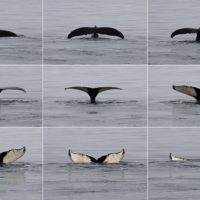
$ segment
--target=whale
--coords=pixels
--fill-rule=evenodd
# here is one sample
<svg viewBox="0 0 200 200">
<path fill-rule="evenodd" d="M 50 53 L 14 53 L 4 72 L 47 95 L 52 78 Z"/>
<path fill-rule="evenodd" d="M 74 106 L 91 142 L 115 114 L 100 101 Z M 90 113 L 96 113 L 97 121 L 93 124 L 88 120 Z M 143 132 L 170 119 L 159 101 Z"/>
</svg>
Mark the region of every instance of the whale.
<svg viewBox="0 0 200 200">
<path fill-rule="evenodd" d="M 199 42 L 200 42 L 200 28 L 194 29 L 196 28 L 183 28 L 176 30 L 171 34 L 171 38 L 175 37 L 176 35 L 185 34 L 196 34 L 196 41 Z"/>
<path fill-rule="evenodd" d="M 15 90 L 24 91 L 22 92 L 26 93 L 26 90 L 20 87 L 4 87 L 0 88 L 0 93 L 5 90 Z"/>
<path fill-rule="evenodd" d="M 125 150 L 123 149 L 119 152 L 111 153 L 102 156 L 97 159 L 91 156 L 84 154 L 80 153 L 76 153 L 72 152 L 69 148 L 68 153 L 68 154 L 73 163 L 86 164 L 94 163 L 103 164 L 116 164 L 120 162 L 123 158 L 125 154 Z"/>
<path fill-rule="evenodd" d="M 199 102 L 200 102 L 200 89 L 196 87 L 184 85 L 177 86 L 173 85 L 172 88 L 177 91 L 185 94 L 190 96 L 194 98 Z"/>
<path fill-rule="evenodd" d="M 112 89 L 116 89 L 121 90 L 121 88 L 115 87 L 101 87 L 93 88 L 89 87 L 73 86 L 74 87 L 69 87 L 65 88 L 65 90 L 70 89 L 74 89 L 79 90 L 85 92 L 89 95 L 90 99 L 90 102 L 93 104 L 97 103 L 96 102 L 96 98 L 98 94 L 104 91 L 110 90 Z"/>
<path fill-rule="evenodd" d="M 18 35 L 13 32 L 5 30 L 0 30 L 0 37 L 18 37 Z"/>
<path fill-rule="evenodd" d="M 78 28 L 69 33 L 67 37 L 69 38 L 67 39 L 70 39 L 74 37 L 85 35 L 91 34 L 92 36 L 92 38 L 99 38 L 99 34 L 107 35 L 112 36 L 121 37 L 119 38 L 124 39 L 124 35 L 118 30 L 114 28 L 108 27 L 99 27 L 95 26 L 93 27 L 84 27 Z"/>
<path fill-rule="evenodd" d="M 181 157 L 173 156 L 171 152 L 169 155 L 169 159 L 172 161 L 188 161 L 186 159 Z"/>
<path fill-rule="evenodd" d="M 14 162 L 20 158 L 24 155 L 26 151 L 26 147 L 23 147 L 19 149 L 13 149 L 0 153 L 0 164 L 9 164 Z"/>
</svg>

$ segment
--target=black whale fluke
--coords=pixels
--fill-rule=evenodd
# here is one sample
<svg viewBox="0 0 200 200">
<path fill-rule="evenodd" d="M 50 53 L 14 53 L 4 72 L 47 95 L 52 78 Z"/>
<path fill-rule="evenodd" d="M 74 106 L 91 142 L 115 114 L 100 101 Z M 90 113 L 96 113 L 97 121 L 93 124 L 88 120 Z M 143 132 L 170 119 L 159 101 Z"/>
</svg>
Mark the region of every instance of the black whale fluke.
<svg viewBox="0 0 200 200">
<path fill-rule="evenodd" d="M 0 30 L 0 37 L 18 37 L 18 35 L 13 32 L 5 30 Z"/>
<path fill-rule="evenodd" d="M 196 33 L 197 34 L 196 39 L 196 41 L 200 42 L 200 28 L 197 29 L 193 28 L 182 28 L 180 29 L 179 29 L 175 31 L 171 34 L 171 38 L 175 37 L 176 35 L 185 34 L 189 34 Z"/>
<path fill-rule="evenodd" d="M 24 91 L 22 92 L 26 93 L 26 90 L 20 87 L 4 87 L 0 88 L 0 93 L 5 90 L 15 90 Z"/>
<path fill-rule="evenodd" d="M 115 87 L 99 87 L 95 88 L 85 87 L 78 86 L 75 86 L 71 87 L 65 88 L 65 90 L 68 89 L 74 89 L 86 92 L 90 97 L 91 103 L 96 103 L 95 98 L 96 100 L 96 97 L 99 93 L 104 91 L 113 89 L 117 89 L 121 90 L 121 88 Z"/>
<path fill-rule="evenodd" d="M 193 97 L 198 101 L 200 102 L 200 89 L 192 86 L 188 86 L 184 85 L 177 86 L 173 85 L 172 88 L 175 90 L 185 94 Z"/>
<path fill-rule="evenodd" d="M 119 37 L 123 39 L 124 39 L 124 35 L 118 30 L 114 28 L 108 27 L 98 27 L 94 26 L 96 27 L 83 27 L 73 30 L 68 36 L 69 39 L 74 37 L 79 36 L 85 35 L 92 34 L 93 39 L 94 38 L 98 38 L 99 37 L 98 34 L 102 34 L 106 35 Z"/>
</svg>

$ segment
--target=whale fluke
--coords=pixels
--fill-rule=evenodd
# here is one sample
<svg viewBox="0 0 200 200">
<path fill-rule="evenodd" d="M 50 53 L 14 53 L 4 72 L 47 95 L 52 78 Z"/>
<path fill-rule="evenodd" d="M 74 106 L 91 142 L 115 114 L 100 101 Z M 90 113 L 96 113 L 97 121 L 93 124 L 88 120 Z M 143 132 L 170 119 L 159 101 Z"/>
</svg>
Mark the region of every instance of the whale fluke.
<svg viewBox="0 0 200 200">
<path fill-rule="evenodd" d="M 200 41 L 200 27 L 199 29 L 191 28 L 183 28 L 179 29 L 175 31 L 171 34 L 171 38 L 172 38 L 177 35 L 184 34 L 189 34 L 196 33 L 197 34 L 196 41 Z"/>
<path fill-rule="evenodd" d="M 18 35 L 13 32 L 5 30 L 0 30 L 0 37 L 17 37 Z"/>
<path fill-rule="evenodd" d="M 84 35 L 92 34 L 92 37 L 97 38 L 98 38 L 98 34 L 102 34 L 112 36 L 116 36 L 121 38 L 124 39 L 124 35 L 121 32 L 114 28 L 108 27 L 98 27 L 94 26 L 96 27 L 83 27 L 73 30 L 68 36 L 69 39 L 73 37 Z"/>
<path fill-rule="evenodd" d="M 192 86 L 185 86 L 187 85 L 177 86 L 173 85 L 172 88 L 175 90 L 185 94 L 193 97 L 197 99 L 196 100 L 200 102 L 200 89 Z"/>
<path fill-rule="evenodd" d="M 95 158 L 85 154 L 79 153 L 74 153 L 70 150 L 69 149 L 68 154 L 71 160 L 75 163 L 93 163 L 106 164 L 110 164 L 119 163 L 123 158 L 125 154 L 125 150 L 123 149 L 122 151 L 114 153 L 112 153 L 99 157 L 101 158 L 95 159 Z"/>
<path fill-rule="evenodd" d="M 119 163 L 123 158 L 125 154 L 125 150 L 123 148 L 122 151 L 114 153 L 112 153 L 102 156 L 99 158 L 98 158 L 97 162 L 100 163 L 110 164 Z"/>
<path fill-rule="evenodd" d="M 121 90 L 121 88 L 115 87 L 99 87 L 95 88 L 85 87 L 78 86 L 75 86 L 71 87 L 65 88 L 65 90 L 68 89 L 74 89 L 86 92 L 90 97 L 91 101 L 91 103 L 95 103 L 96 96 L 101 92 L 108 90 L 114 89 L 118 89 Z"/>
<path fill-rule="evenodd" d="M 25 154 L 26 148 L 24 147 L 20 149 L 12 149 L 8 151 L 2 152 L 0 155 L 0 164 L 8 164 L 13 162 L 17 160 L 22 157 Z"/>
<path fill-rule="evenodd" d="M 22 88 L 18 87 L 2 87 L 4 88 L 0 88 L 0 93 L 4 90 L 15 90 L 24 91 L 22 92 L 26 93 L 26 90 Z"/>
<path fill-rule="evenodd" d="M 181 157 L 173 156 L 171 152 L 169 155 L 169 159 L 172 161 L 186 161 L 186 159 Z"/>
<path fill-rule="evenodd" d="M 90 163 L 94 162 L 95 164 L 96 160 L 96 159 L 92 157 L 85 154 L 78 153 L 74 153 L 70 150 L 69 149 L 68 154 L 71 160 L 75 163 Z"/>
</svg>

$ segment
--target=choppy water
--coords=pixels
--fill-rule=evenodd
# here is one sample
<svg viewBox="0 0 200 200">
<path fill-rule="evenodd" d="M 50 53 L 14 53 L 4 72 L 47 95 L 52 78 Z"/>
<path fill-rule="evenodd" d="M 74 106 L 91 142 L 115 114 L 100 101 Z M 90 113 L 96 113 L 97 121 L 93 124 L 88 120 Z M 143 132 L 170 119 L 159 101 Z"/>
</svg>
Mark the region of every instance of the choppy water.
<svg viewBox="0 0 200 200">
<path fill-rule="evenodd" d="M 200 87 L 199 82 L 199 78 L 200 68 L 197 66 L 154 66 L 150 66 L 149 69 L 149 125 L 152 126 L 195 126 L 199 127 L 200 115 L 200 105 L 195 99 L 191 97 L 176 91 L 172 89 L 172 85 L 187 85 L 191 86 Z"/>
<path fill-rule="evenodd" d="M 192 199 L 196 200 L 199 199 L 200 191 L 200 166 L 199 143 L 199 129 L 194 129 L 190 128 L 186 129 L 178 128 L 180 129 L 150 129 L 149 132 L 149 199 L 156 200 L 160 199 L 167 200 Z M 169 161 L 168 157 L 170 152 L 178 156 L 188 159 L 188 161 L 182 162 L 175 162 Z"/>
<path fill-rule="evenodd" d="M 0 38 L 0 64 L 38 64 L 42 63 L 42 0 L 19 0 L 21 1 L 13 0 L 0 0 L 0 13 L 1 25 L 0 30 L 8 30 L 14 32 L 18 35 L 23 35 L 23 37 L 11 38 Z"/>
<path fill-rule="evenodd" d="M 14 163 L 9 165 L 4 165 L 0 167 L 0 192 L 2 200 L 9 200 L 13 199 L 18 200 L 24 199 L 31 200 L 42 200 L 42 165 L 41 167 L 42 159 L 42 133 L 41 129 L 15 128 L 1 128 L 0 131 L 1 138 L 0 145 L 0 152 L 15 148 L 20 148 L 26 145 L 26 151 L 25 155 Z"/>
<path fill-rule="evenodd" d="M 146 124 L 146 67 L 142 66 L 135 67 L 131 66 L 77 66 L 55 67 L 47 66 L 45 69 L 45 101 L 44 122 L 45 126 L 145 126 Z M 103 92 L 97 96 L 97 104 L 90 104 L 89 96 L 85 92 L 74 90 L 64 90 L 64 88 L 72 86 L 85 86 L 90 87 L 113 86 L 122 88 L 122 90 L 111 90 L 104 93 Z"/>
<path fill-rule="evenodd" d="M 146 18 L 147 14 L 146 12 L 147 8 L 146 0 L 136 1 L 138 0 L 127 0 L 123 1 L 117 0 L 102 1 L 96 0 L 92 1 L 88 0 L 82 1 L 83 0 L 67 1 L 62 0 L 58 2 L 51 0 L 46 0 L 45 12 L 45 34 L 44 55 L 45 63 L 50 64 L 146 64 L 146 49 L 147 45 L 146 43 L 147 39 L 146 34 Z M 85 38 L 81 39 L 76 38 L 72 39 L 66 39 L 68 34 L 74 29 L 85 26 L 96 26 L 107 26 L 116 28 L 122 32 L 125 36 L 125 40 L 104 36 L 97 40 Z"/>
<path fill-rule="evenodd" d="M 55 199 L 84 199 L 82 200 L 91 199 L 121 199 L 130 199 L 142 200 L 146 199 L 146 129 L 94 129 L 96 128 L 84 129 L 79 128 L 71 129 L 54 129 L 45 129 L 44 154 L 44 199 L 48 200 Z M 88 154 L 92 156 L 97 157 L 108 153 L 117 151 L 123 148 L 125 148 L 126 154 L 123 160 L 120 164 L 105 165 L 91 164 L 73 164 L 69 158 L 67 152 L 69 148 L 76 152 L 80 152 Z"/>
<path fill-rule="evenodd" d="M 182 28 L 190 27 L 191 28 L 199 28 L 199 16 L 200 18 L 199 9 L 199 0 L 190 0 L 192 1 L 184 0 L 179 0 L 175 2 L 174 0 L 163 1 L 157 0 L 149 0 L 149 63 L 152 64 L 200 64 L 200 56 L 199 52 L 200 48 L 200 43 L 195 42 L 196 34 L 185 34 L 181 36 L 177 36 L 172 39 L 170 37 L 171 33 L 177 29 Z"/>
<path fill-rule="evenodd" d="M 5 67 L 1 66 L 0 69 L 0 87 L 15 86 L 24 88 L 26 90 L 26 94 L 20 91 L 10 90 L 6 90 L 0 93 L 0 127 L 11 126 L 41 126 L 42 122 L 42 101 L 41 103 L 42 96 L 41 73 L 41 67 L 35 66 L 30 67 L 24 66 L 25 67 L 19 66 L 13 66 L 11 67 L 7 66 Z"/>
</svg>

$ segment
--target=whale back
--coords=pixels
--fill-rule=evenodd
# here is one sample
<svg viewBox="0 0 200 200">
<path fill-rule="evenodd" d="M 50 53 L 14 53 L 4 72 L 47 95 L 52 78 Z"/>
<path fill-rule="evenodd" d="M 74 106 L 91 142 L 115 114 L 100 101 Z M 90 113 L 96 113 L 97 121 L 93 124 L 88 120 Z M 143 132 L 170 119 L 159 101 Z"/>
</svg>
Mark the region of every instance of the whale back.
<svg viewBox="0 0 200 200">
<path fill-rule="evenodd" d="M 14 33 L 10 31 L 4 30 L 0 30 L 0 37 L 17 37 L 17 34 Z"/>
</svg>

